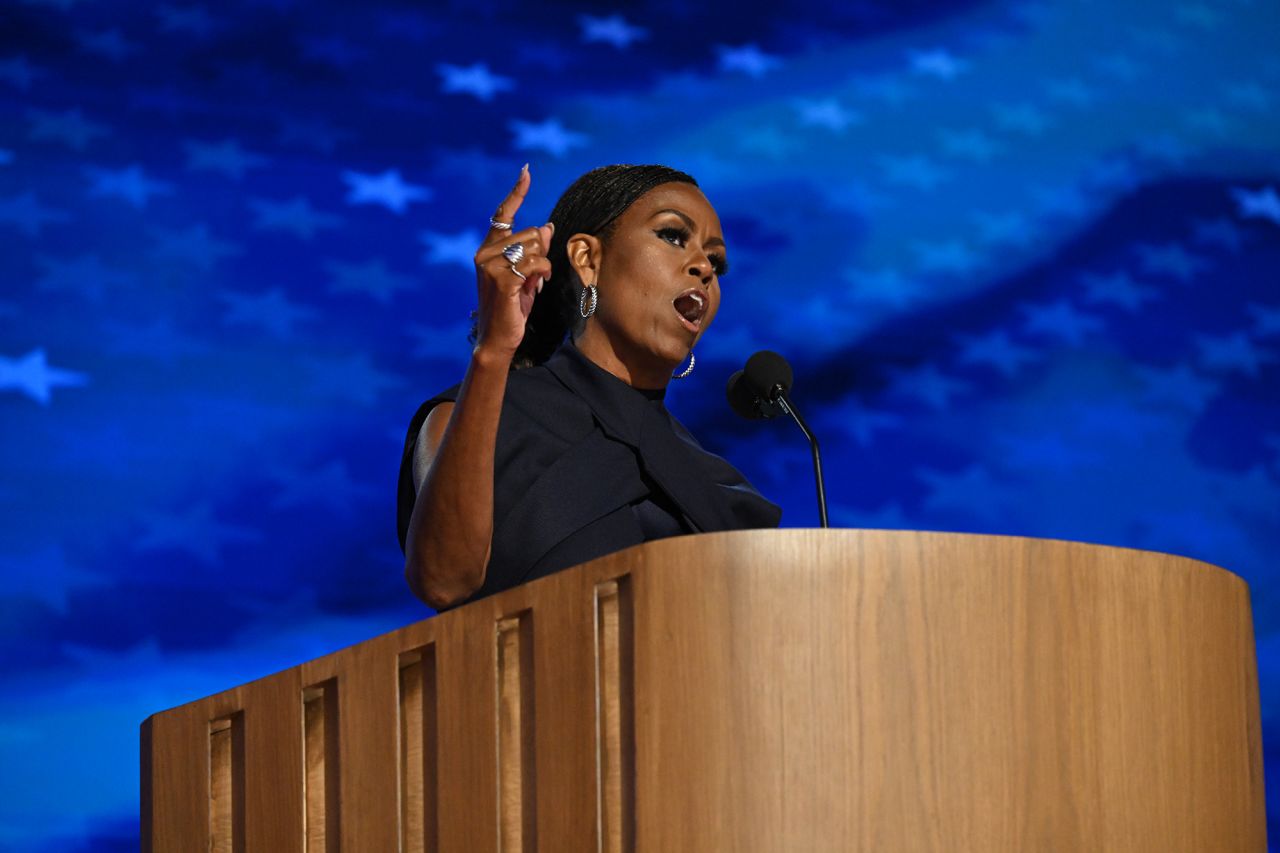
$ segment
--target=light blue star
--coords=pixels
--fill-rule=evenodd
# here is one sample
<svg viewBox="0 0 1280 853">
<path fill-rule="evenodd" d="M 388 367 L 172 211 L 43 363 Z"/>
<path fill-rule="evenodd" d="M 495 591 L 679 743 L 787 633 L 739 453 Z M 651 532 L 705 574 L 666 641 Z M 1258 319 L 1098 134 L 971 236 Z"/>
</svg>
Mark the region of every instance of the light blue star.
<svg viewBox="0 0 1280 853">
<path fill-rule="evenodd" d="M 1280 308 L 1254 303 L 1247 305 L 1247 309 L 1256 322 L 1251 334 L 1261 337 L 1280 334 Z"/>
<path fill-rule="evenodd" d="M 455 263 L 473 271 L 475 255 L 483 239 L 483 235 L 476 229 L 468 229 L 460 232 L 450 233 L 424 231 L 419 233 L 419 241 L 426 246 L 428 251 L 423 257 L 424 263 L 433 264 Z"/>
<path fill-rule="evenodd" d="M 959 59 L 943 48 L 930 50 L 908 50 L 908 59 L 911 69 L 916 73 L 946 81 L 952 80 L 960 74 L 968 70 L 970 64 L 965 60 Z"/>
<path fill-rule="evenodd" d="M 615 14 L 608 17 L 597 17 L 589 15 L 581 15 L 578 20 L 581 30 L 581 38 L 585 43 L 604 42 L 620 49 L 626 49 L 635 41 L 647 39 L 648 31 L 644 28 L 630 24 L 620 15 Z"/>
<path fill-rule="evenodd" d="M 207 225 L 201 223 L 196 225 L 180 229 L 154 228 L 151 232 L 155 241 L 149 254 L 155 264 L 183 271 L 196 270 L 206 274 L 222 259 L 241 254 L 241 248 L 234 242 L 221 240 L 211 235 Z"/>
<path fill-rule="evenodd" d="M 971 389 L 968 383 L 946 376 L 933 364 L 926 364 L 911 368 L 889 368 L 892 396 L 903 397 L 918 400 L 937 410 L 946 409 L 951 403 L 951 398 Z"/>
<path fill-rule="evenodd" d="M 1140 244 L 1134 247 L 1139 257 L 1143 272 L 1151 274 L 1165 274 L 1173 277 L 1184 283 L 1190 282 L 1197 274 L 1212 265 L 1205 259 L 1188 252 L 1178 243 L 1172 242 L 1158 246 Z"/>
<path fill-rule="evenodd" d="M 216 520 L 208 503 L 200 503 L 172 513 L 157 512 L 149 514 L 141 520 L 143 531 L 132 539 L 137 551 L 174 551 L 189 554 L 210 567 L 217 566 L 221 560 L 221 551 L 225 546 L 262 541 L 263 537 L 259 531 L 237 525 L 225 524 Z"/>
<path fill-rule="evenodd" d="M 409 203 L 429 200 L 435 194 L 429 187 L 405 183 L 398 170 L 392 169 L 376 175 L 351 171 L 344 171 L 341 178 L 351 187 L 346 200 L 350 204 L 380 204 L 397 214 L 402 214 Z"/>
<path fill-rule="evenodd" d="M 758 79 L 780 64 L 780 60 L 762 51 L 754 44 L 746 44 L 736 47 L 721 45 L 716 46 L 719 70 L 723 72 L 741 72 L 752 78 Z"/>
<path fill-rule="evenodd" d="M 1239 254 L 1243 244 L 1245 234 L 1235 223 L 1223 216 L 1212 220 L 1195 220 L 1193 224 L 1193 241 L 1198 244 L 1218 246 L 1227 250 L 1233 254 Z"/>
<path fill-rule="evenodd" d="M 552 118 L 538 124 L 516 120 L 510 123 L 510 128 L 515 135 L 513 146 L 519 150 L 541 150 L 560 158 L 572 148 L 585 146 L 589 138 L 582 134 L 567 130 L 558 119 Z"/>
<path fill-rule="evenodd" d="M 1272 353 L 1262 349 L 1245 333 L 1240 331 L 1222 336 L 1194 335 L 1201 362 L 1206 368 L 1227 371 L 1238 370 L 1252 377 L 1256 377 L 1262 363 L 1276 360 L 1276 356 Z"/>
<path fill-rule="evenodd" d="M 113 28 L 98 32 L 86 30 L 76 30 L 73 36 L 80 48 L 85 51 L 116 62 L 122 61 L 137 50 L 137 45 L 124 39 L 119 29 Z"/>
<path fill-rule="evenodd" d="M 886 155 L 878 158 L 886 181 L 893 184 L 907 186 L 926 191 L 933 190 L 942 182 L 950 177 L 949 172 L 937 166 L 928 158 L 920 155 L 908 156 Z"/>
<path fill-rule="evenodd" d="M 441 327 L 412 324 L 406 330 L 415 343 L 410 355 L 417 359 L 444 360 L 458 362 L 464 361 L 470 355 L 472 346 L 468 340 L 471 328 L 471 321 L 461 321 L 450 326 Z"/>
<path fill-rule="evenodd" d="M 19 391 L 42 405 L 48 405 L 51 398 L 51 389 L 58 387 L 72 387 L 87 384 L 88 378 L 85 374 L 52 367 L 47 364 L 44 350 L 38 348 L 18 358 L 0 357 L 0 391 Z"/>
<path fill-rule="evenodd" d="M 153 9 L 159 20 L 159 28 L 161 32 L 168 33 L 182 32 L 201 37 L 208 35 L 213 28 L 213 20 L 202 6 L 175 6 L 167 4 L 160 4 Z"/>
<path fill-rule="evenodd" d="M 277 472 L 273 478 L 281 485 L 271 502 L 271 507 L 278 510 L 306 506 L 322 506 L 334 513 L 345 516 L 351 516 L 359 503 L 369 501 L 377 497 L 380 491 L 366 484 L 358 484 L 351 477 L 346 465 L 335 459 L 320 468 L 307 472 Z"/>
<path fill-rule="evenodd" d="M 1029 334 L 1040 334 L 1056 338 L 1074 345 L 1079 345 L 1088 337 L 1100 331 L 1103 325 L 1099 318 L 1080 312 L 1066 300 L 1058 300 L 1052 303 L 1037 305 L 1021 305 L 1021 310 L 1025 317 L 1024 331 Z"/>
<path fill-rule="evenodd" d="M 1026 217 L 1021 213 L 1015 211 L 1003 214 L 992 214 L 981 212 L 974 213 L 974 217 L 978 224 L 981 242 L 996 245 L 1008 244 L 1025 247 L 1032 239 L 1033 235 Z"/>
<path fill-rule="evenodd" d="M 1077 77 L 1072 77 L 1063 79 L 1048 81 L 1047 87 L 1050 97 L 1078 107 L 1085 108 L 1092 107 L 1096 99 L 1093 91 Z"/>
<path fill-rule="evenodd" d="M 252 228 L 261 231 L 277 230 L 289 232 L 304 240 L 311 240 L 318 230 L 337 228 L 342 222 L 340 217 L 314 209 L 307 198 L 298 196 L 287 201 L 277 202 L 265 199 L 250 199 L 248 203 L 256 216 Z"/>
<path fill-rule="evenodd" d="M 339 142 L 351 138 L 354 134 L 321 121 L 298 121 L 285 117 L 280 118 L 280 130 L 277 136 L 278 143 L 289 145 L 300 145 L 327 154 L 332 153 Z"/>
<path fill-rule="evenodd" d="M 33 123 L 28 132 L 28 138 L 36 141 L 51 140 L 62 142 L 80 152 L 94 137 L 108 135 L 106 126 L 86 120 L 79 108 L 59 113 L 37 110 L 28 110 L 28 116 Z"/>
<path fill-rule="evenodd" d="M 108 268 L 95 253 L 78 256 L 53 257 L 41 255 L 36 258 L 37 263 L 45 271 L 36 281 L 37 288 L 42 291 L 56 291 L 78 293 L 95 302 L 101 301 L 107 288 L 113 291 L 136 283 L 134 275 Z"/>
<path fill-rule="evenodd" d="M 336 262 L 329 262 L 324 265 L 331 277 L 329 288 L 330 293 L 343 293 L 354 292 L 367 294 L 383 305 L 389 303 L 396 291 L 411 289 L 417 286 L 418 282 L 413 278 L 395 273 L 389 270 L 381 258 L 359 264 L 344 264 Z"/>
<path fill-rule="evenodd" d="M 497 92 L 510 90 L 515 87 L 512 79 L 491 73 L 487 65 L 483 63 L 478 63 L 465 67 L 441 63 L 437 67 L 437 71 L 443 78 L 441 89 L 444 93 L 465 93 L 470 94 L 485 102 L 490 101 Z"/>
<path fill-rule="evenodd" d="M 296 322 L 315 320 L 319 313 L 313 309 L 290 302 L 280 288 L 272 288 L 264 293 L 256 294 L 247 294 L 224 291 L 217 294 L 218 298 L 229 306 L 223 317 L 224 324 L 252 326 L 264 330 L 281 339 L 292 337 Z"/>
<path fill-rule="evenodd" d="M 184 143 L 187 155 L 186 168 L 193 171 L 215 171 L 233 179 L 239 181 L 247 169 L 264 167 L 270 162 L 268 158 L 242 149 L 239 142 L 233 139 L 227 139 L 218 143 L 209 143 L 194 141 L 188 141 Z"/>
<path fill-rule="evenodd" d="M 346 69 L 367 57 L 367 51 L 357 46 L 341 35 L 332 35 L 328 36 L 304 36 L 302 40 L 304 56 L 309 59 L 327 63 L 337 68 Z"/>
<path fill-rule="evenodd" d="M 1007 378 L 1011 378 L 1021 372 L 1024 365 L 1038 361 L 1035 350 L 1019 345 L 1012 341 L 1007 330 L 997 328 L 982 335 L 957 335 L 955 339 L 961 348 L 958 357 L 962 364 L 986 365 L 995 369 Z"/>
<path fill-rule="evenodd" d="M 995 155 L 1004 151 L 1003 146 L 993 140 L 982 131 L 977 129 L 965 130 L 955 130 L 943 129 L 939 131 L 944 151 L 949 155 L 968 158 L 977 162 L 987 162 Z"/>
<path fill-rule="evenodd" d="M 919 269 L 924 272 L 966 274 L 972 271 L 977 264 L 977 256 L 963 241 L 955 239 L 930 242 L 916 242 L 912 247 L 917 257 Z"/>
<path fill-rule="evenodd" d="M 7 198 L 0 198 L 0 224 L 13 225 L 29 237 L 38 237 L 46 224 L 67 222 L 70 218 L 66 212 L 42 205 L 34 192 L 26 192 L 20 195 Z"/>
<path fill-rule="evenodd" d="M 362 352 L 347 356 L 314 356 L 306 360 L 306 365 L 313 378 L 309 390 L 317 397 L 342 400 L 362 406 L 374 406 L 378 401 L 379 395 L 386 390 L 400 387 L 404 384 L 399 378 L 376 368 L 366 353 Z"/>
<path fill-rule="evenodd" d="M 997 125 L 1006 130 L 1017 132 L 1032 136 L 1039 136 L 1054 123 L 1048 114 L 1029 103 L 1020 104 L 994 104 L 991 108 Z"/>
<path fill-rule="evenodd" d="M 1280 226 L 1280 197 L 1274 187 L 1266 186 L 1254 192 L 1246 188 L 1232 188 L 1231 193 L 1238 206 L 1238 215 L 1243 218 L 1264 218 Z"/>
<path fill-rule="evenodd" d="M 1124 270 L 1105 275 L 1086 271 L 1080 274 L 1080 280 L 1086 289 L 1085 299 L 1092 303 L 1102 303 L 1118 305 L 1128 311 L 1133 312 L 1140 310 L 1145 302 L 1159 297 L 1159 291 L 1138 285 Z"/>
<path fill-rule="evenodd" d="M 0 61 L 0 79 L 25 92 L 29 90 L 32 83 L 37 79 L 46 75 L 46 71 L 42 68 L 30 64 L 24 55 L 17 55 Z"/>
<path fill-rule="evenodd" d="M 140 209 L 145 208 L 153 195 L 173 194 L 173 184 L 149 178 L 138 163 L 121 169 L 106 169 L 90 166 L 84 168 L 85 173 L 90 182 L 89 194 L 93 197 L 110 197 L 119 198 Z"/>
<path fill-rule="evenodd" d="M 1183 362 L 1171 368 L 1160 368 L 1134 364 L 1133 369 L 1145 386 L 1141 398 L 1145 403 L 1170 403 L 1193 412 L 1202 411 L 1206 405 L 1218 392 L 1218 384 L 1202 377 Z"/>
<path fill-rule="evenodd" d="M 822 127 L 841 134 L 850 124 L 858 124 L 862 122 L 862 116 L 854 110 L 847 109 L 834 99 L 830 98 L 816 101 L 804 100 L 797 104 L 801 125 Z"/>
</svg>

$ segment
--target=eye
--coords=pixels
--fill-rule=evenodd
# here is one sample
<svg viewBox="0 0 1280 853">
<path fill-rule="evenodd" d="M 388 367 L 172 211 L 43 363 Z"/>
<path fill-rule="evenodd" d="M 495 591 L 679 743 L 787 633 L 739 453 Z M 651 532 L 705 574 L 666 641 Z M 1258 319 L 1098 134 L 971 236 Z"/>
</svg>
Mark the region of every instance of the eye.
<svg viewBox="0 0 1280 853">
<path fill-rule="evenodd" d="M 727 274 L 729 267 L 728 263 L 724 256 L 716 254 L 711 254 L 709 259 L 718 278 L 721 278 Z"/>
<path fill-rule="evenodd" d="M 680 247 L 684 247 L 691 236 L 687 229 L 675 227 L 664 227 L 655 232 L 660 238 Z"/>
</svg>

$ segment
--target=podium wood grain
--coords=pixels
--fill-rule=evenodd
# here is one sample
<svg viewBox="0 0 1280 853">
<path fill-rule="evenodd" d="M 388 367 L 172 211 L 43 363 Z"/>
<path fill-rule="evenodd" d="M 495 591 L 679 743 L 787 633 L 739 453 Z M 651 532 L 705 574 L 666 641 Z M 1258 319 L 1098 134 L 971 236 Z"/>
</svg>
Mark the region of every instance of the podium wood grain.
<svg viewBox="0 0 1280 853">
<path fill-rule="evenodd" d="M 207 850 L 214 822 L 243 830 L 216 833 L 229 850 L 500 850 L 1261 851 L 1266 848 L 1257 681 L 1248 591 L 1241 579 L 1215 566 L 1169 555 L 1059 541 L 937 533 L 796 530 L 738 532 L 663 540 L 611 555 L 231 690 L 152 716 L 143 725 L 143 834 L 145 850 Z M 218 722 L 238 716 L 242 726 L 243 764 L 222 777 L 210 762 Z M 318 685 L 334 691 L 324 723 L 338 743 L 314 730 Z M 333 779 L 332 797 L 306 790 L 307 779 Z"/>
</svg>

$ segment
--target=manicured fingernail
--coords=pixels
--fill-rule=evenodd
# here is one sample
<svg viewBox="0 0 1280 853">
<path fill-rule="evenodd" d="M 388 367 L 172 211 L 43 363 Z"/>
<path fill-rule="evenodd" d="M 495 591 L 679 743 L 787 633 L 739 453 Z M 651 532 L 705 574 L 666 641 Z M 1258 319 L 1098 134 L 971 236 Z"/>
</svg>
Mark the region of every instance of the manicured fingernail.
<svg viewBox="0 0 1280 853">
<path fill-rule="evenodd" d="M 529 170 L 529 163 L 526 162 L 522 167 L 521 172 L 521 174 L 527 173 Z"/>
<path fill-rule="evenodd" d="M 554 233 L 555 227 L 554 223 L 549 221 L 545 225 L 544 227 L 548 228 L 552 235 Z"/>
<path fill-rule="evenodd" d="M 542 291 L 544 282 L 542 278 L 539 278 L 536 288 L 536 292 L 539 293 Z"/>
</svg>

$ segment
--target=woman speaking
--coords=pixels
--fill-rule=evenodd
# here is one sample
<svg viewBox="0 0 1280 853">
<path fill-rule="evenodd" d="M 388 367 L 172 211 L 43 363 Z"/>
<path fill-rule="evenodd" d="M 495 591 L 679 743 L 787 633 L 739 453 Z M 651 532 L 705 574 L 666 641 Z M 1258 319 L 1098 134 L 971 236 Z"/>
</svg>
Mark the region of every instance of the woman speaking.
<svg viewBox="0 0 1280 853">
<path fill-rule="evenodd" d="M 518 230 L 512 224 L 532 181 L 527 166 L 490 221 L 490 230 L 475 256 L 479 304 L 472 357 L 462 383 L 423 403 L 410 423 L 399 478 L 398 523 L 408 582 L 415 594 L 436 609 L 449 608 L 644 541 L 689 533 L 777 526 L 781 509 L 762 497 L 731 464 L 704 450 L 663 405 L 667 383 L 694 370 L 694 346 L 715 316 L 721 299 L 720 280 L 727 270 L 726 247 L 716 213 L 691 176 L 663 166 L 614 165 L 598 168 L 577 179 L 559 199 L 547 224 Z"/>
</svg>

